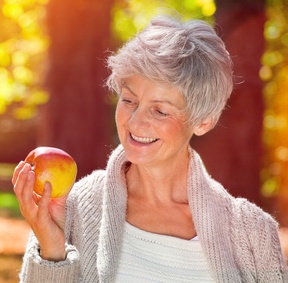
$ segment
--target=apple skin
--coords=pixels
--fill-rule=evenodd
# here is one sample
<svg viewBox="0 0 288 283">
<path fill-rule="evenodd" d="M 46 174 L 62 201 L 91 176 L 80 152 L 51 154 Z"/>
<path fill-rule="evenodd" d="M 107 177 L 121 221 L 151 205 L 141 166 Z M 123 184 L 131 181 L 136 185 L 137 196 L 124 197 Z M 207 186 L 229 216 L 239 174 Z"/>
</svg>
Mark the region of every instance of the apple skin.
<svg viewBox="0 0 288 283">
<path fill-rule="evenodd" d="M 58 148 L 52 147 L 37 147 L 28 154 L 25 160 L 25 162 L 31 165 L 36 177 L 35 181 L 34 190 L 38 195 L 42 195 L 44 188 L 45 183 L 48 182 L 50 183 L 52 187 L 51 198 L 56 198 L 64 196 L 68 194 L 74 183 L 76 178 L 77 172 L 77 166 L 75 161 L 69 154 L 62 150 Z"/>
</svg>

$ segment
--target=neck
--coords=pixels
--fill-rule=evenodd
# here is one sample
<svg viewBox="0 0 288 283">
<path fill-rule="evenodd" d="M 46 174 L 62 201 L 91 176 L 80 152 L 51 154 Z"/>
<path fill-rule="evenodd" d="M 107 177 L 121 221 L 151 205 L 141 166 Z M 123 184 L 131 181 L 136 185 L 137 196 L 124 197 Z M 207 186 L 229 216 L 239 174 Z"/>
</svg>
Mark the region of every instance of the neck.
<svg viewBox="0 0 288 283">
<path fill-rule="evenodd" d="M 168 162 L 163 166 L 143 166 L 135 164 L 132 164 L 127 173 L 128 195 L 139 198 L 153 204 L 154 203 L 169 203 L 173 202 L 186 203 L 188 202 L 187 189 L 187 180 L 189 161 L 189 155 L 187 151 L 182 158 L 178 158 L 172 162 Z"/>
</svg>

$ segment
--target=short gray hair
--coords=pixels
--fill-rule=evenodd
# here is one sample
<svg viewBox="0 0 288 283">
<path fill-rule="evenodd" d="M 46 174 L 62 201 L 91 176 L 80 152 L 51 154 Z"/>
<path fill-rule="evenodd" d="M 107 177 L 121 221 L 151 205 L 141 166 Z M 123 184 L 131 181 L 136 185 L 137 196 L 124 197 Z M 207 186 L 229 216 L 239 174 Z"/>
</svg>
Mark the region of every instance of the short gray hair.
<svg viewBox="0 0 288 283">
<path fill-rule="evenodd" d="M 222 112 L 233 89 L 233 79 L 232 62 L 223 42 L 216 33 L 212 26 L 205 22 L 200 20 L 191 20 L 184 22 L 178 19 L 167 16 L 159 16 L 151 20 L 148 26 L 134 38 L 128 42 L 114 54 L 108 57 L 107 63 L 111 73 L 107 80 L 107 86 L 113 91 L 119 94 L 123 80 L 129 76 L 140 75 L 159 83 L 169 84 L 177 88 L 183 95 L 186 101 L 187 120 L 194 125 L 199 125 L 208 118 L 212 118 L 215 125 Z"/>
</svg>

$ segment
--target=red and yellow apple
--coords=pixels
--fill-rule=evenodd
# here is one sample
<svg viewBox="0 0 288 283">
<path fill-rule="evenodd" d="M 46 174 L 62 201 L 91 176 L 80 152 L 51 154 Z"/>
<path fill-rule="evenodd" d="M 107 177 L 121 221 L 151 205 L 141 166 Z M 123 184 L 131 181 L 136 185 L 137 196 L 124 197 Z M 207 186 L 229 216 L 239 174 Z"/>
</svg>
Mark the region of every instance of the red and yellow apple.
<svg viewBox="0 0 288 283">
<path fill-rule="evenodd" d="M 32 167 L 32 169 L 35 173 L 35 177 L 34 192 L 40 195 L 42 195 L 44 188 L 45 183 L 48 182 L 51 184 L 52 190 L 51 194 L 51 198 L 55 198 L 65 196 L 70 190 L 75 181 L 77 173 L 77 167 L 76 163 L 72 157 L 67 153 L 59 148 L 49 147 L 38 147 L 32 151 L 26 156 L 25 162 L 30 164 Z"/>
</svg>

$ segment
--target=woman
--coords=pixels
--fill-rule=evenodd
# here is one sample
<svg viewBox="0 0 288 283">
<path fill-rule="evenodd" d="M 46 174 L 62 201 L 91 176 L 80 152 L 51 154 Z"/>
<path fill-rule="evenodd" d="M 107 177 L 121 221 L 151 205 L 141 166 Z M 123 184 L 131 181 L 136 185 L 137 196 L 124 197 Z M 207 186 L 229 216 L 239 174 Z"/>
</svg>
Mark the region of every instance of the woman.
<svg viewBox="0 0 288 283">
<path fill-rule="evenodd" d="M 12 182 L 23 213 L 33 231 L 28 243 L 20 277 L 22 282 L 189 282 L 287 282 L 285 265 L 279 242 L 276 222 L 259 208 L 244 199 L 237 199 L 228 194 L 223 187 L 208 175 L 199 156 L 189 145 L 192 135 L 203 135 L 214 127 L 231 93 L 233 84 L 231 61 L 222 41 L 208 24 L 195 20 L 183 23 L 168 17 L 156 17 L 146 28 L 107 61 L 111 74 L 106 84 L 119 95 L 116 113 L 116 124 L 121 145 L 114 150 L 109 159 L 106 170 L 97 170 L 75 184 L 68 197 L 50 200 L 51 186 L 47 184 L 42 198 L 35 197 L 33 190 L 35 176 L 29 164 L 22 162 L 16 167 Z"/>
</svg>

